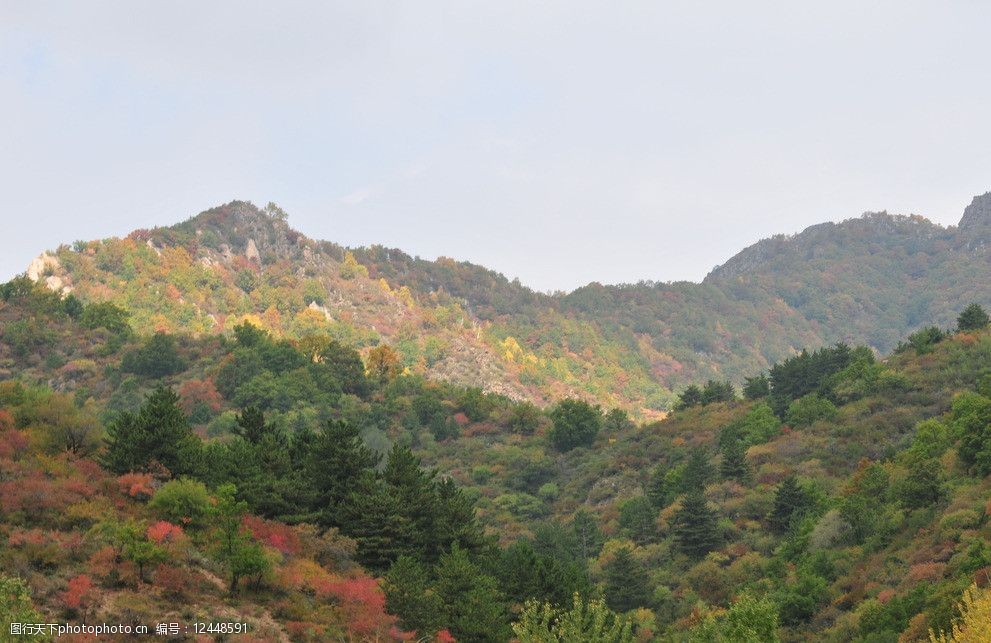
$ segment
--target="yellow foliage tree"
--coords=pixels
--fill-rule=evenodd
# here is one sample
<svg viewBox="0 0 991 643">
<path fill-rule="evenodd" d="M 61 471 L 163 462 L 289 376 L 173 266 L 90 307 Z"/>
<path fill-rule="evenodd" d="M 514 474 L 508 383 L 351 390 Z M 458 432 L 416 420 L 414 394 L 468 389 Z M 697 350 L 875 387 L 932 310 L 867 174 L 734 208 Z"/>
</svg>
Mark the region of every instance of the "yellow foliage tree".
<svg viewBox="0 0 991 643">
<path fill-rule="evenodd" d="M 369 273 L 367 268 L 359 263 L 351 251 L 347 251 L 340 269 L 340 276 L 345 279 L 351 279 L 358 277 L 367 278 Z"/>
<path fill-rule="evenodd" d="M 366 368 L 370 376 L 381 381 L 387 381 L 395 377 L 402 371 L 399 354 L 389 345 L 383 344 L 371 349 L 368 354 Z"/>
<path fill-rule="evenodd" d="M 958 608 L 961 615 L 949 634 L 941 631 L 938 635 L 930 629 L 929 638 L 931 643 L 986 643 L 991 640 L 991 589 L 978 588 L 975 583 L 965 590 Z"/>
</svg>

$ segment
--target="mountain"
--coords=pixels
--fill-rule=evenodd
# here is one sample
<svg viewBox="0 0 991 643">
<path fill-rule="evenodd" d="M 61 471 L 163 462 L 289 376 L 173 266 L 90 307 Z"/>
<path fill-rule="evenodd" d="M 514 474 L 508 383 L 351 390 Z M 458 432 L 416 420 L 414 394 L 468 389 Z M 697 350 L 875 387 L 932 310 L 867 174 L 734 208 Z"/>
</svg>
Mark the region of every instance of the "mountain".
<svg viewBox="0 0 991 643">
<path fill-rule="evenodd" d="M 610 629 L 614 641 L 924 641 L 944 630 L 949 641 L 983 640 L 991 599 L 991 383 L 988 314 L 971 307 L 953 333 L 930 328 L 911 335 L 881 361 L 868 346 L 834 346 L 801 353 L 772 365 L 765 386 L 748 386 L 746 398 L 690 399 L 663 420 L 645 423 L 568 398 L 543 411 L 529 403 L 404 372 L 395 353 L 379 346 L 363 355 L 323 332 L 290 339 L 241 322 L 229 333 L 134 333 L 122 307 L 57 294 L 49 288 L 70 274 L 49 260 L 35 274 L 48 288 L 22 277 L 0 286 L 0 623 L 116 623 L 129 627 L 205 623 L 202 635 L 268 641 L 566 641 L 596 640 L 589 628 Z M 164 260 L 188 271 L 183 248 L 154 238 Z M 262 266 L 267 247 L 281 243 L 248 228 Z M 363 277 L 345 255 L 339 265 L 360 294 Z M 549 632 L 555 622 L 578 630 L 559 636 Z M 147 241 L 132 240 L 158 258 Z"/>
<path fill-rule="evenodd" d="M 700 284 L 647 282 L 613 286 L 592 283 L 567 294 L 541 294 L 484 267 L 443 258 L 431 262 L 380 246 L 349 250 L 331 242 L 310 240 L 288 226 L 285 213 L 273 204 L 262 210 L 246 202 L 232 202 L 170 227 L 135 231 L 127 237 L 63 246 L 34 260 L 27 274 L 57 290 L 74 292 L 85 301 L 111 301 L 131 311 L 134 329 L 197 333 L 229 332 L 243 318 L 290 338 L 323 330 L 366 351 L 384 342 L 397 347 L 407 368 L 436 378 L 545 404 L 566 396 L 579 396 L 607 406 L 625 407 L 639 417 L 657 417 L 674 402 L 674 393 L 691 383 L 728 379 L 736 384 L 803 348 L 838 342 L 865 343 L 884 354 L 911 331 L 927 324 L 949 325 L 966 302 L 989 300 L 991 193 L 973 199 L 958 227 L 943 228 L 921 217 L 870 213 L 856 219 L 813 226 L 796 235 L 761 240 L 713 270 Z"/>
</svg>

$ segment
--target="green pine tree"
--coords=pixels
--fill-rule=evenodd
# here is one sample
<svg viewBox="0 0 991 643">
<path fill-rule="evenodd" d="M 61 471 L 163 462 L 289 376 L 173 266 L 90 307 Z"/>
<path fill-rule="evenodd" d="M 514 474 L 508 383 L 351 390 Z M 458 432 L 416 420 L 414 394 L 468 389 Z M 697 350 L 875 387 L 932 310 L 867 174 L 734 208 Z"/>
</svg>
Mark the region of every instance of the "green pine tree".
<svg viewBox="0 0 991 643">
<path fill-rule="evenodd" d="M 745 458 L 746 448 L 742 440 L 736 439 L 728 441 L 722 450 L 722 459 L 720 465 L 720 474 L 723 479 L 730 480 L 735 480 L 742 483 L 747 482 L 750 478 L 750 468 Z"/>
<path fill-rule="evenodd" d="M 455 639 L 482 643 L 502 643 L 511 637 L 508 608 L 503 594 L 499 591 L 496 580 L 471 561 L 466 550 L 456 545 L 449 552 L 442 556 L 436 569 L 436 580 L 434 588 L 445 607 L 445 622 Z"/>
<path fill-rule="evenodd" d="M 710 508 L 704 496 L 699 490 L 688 494 L 683 499 L 680 507 L 673 517 L 673 533 L 679 550 L 695 560 L 704 557 L 706 553 L 716 548 L 721 540 L 718 531 L 718 521 L 716 513 Z"/>
<path fill-rule="evenodd" d="M 103 465 L 116 473 L 150 470 L 156 464 L 163 466 L 174 475 L 195 473 L 199 467 L 201 444 L 199 438 L 192 432 L 185 415 L 179 405 L 179 398 L 171 389 L 160 387 L 146 398 L 145 402 L 136 414 L 124 412 L 108 425 L 106 441 L 107 447 L 103 460 Z"/>
<path fill-rule="evenodd" d="M 647 605 L 650 598 L 650 584 L 645 570 L 633 557 L 632 552 L 627 546 L 617 549 L 612 560 L 605 565 L 605 596 L 606 602 L 610 608 L 621 613 Z"/>
<path fill-rule="evenodd" d="M 810 503 L 810 499 L 799 483 L 796 476 L 790 475 L 780 483 L 776 492 L 773 507 L 768 518 L 769 526 L 773 532 L 781 534 L 788 531 L 796 518 L 802 514 L 808 507 Z"/>
<path fill-rule="evenodd" d="M 989 316 L 980 305 L 976 303 L 972 303 L 963 310 L 958 318 L 958 331 L 964 331 L 979 330 L 989 326 Z"/>
<path fill-rule="evenodd" d="M 362 565 L 374 571 L 385 571 L 402 554 L 410 553 L 412 528 L 408 519 L 404 514 L 400 499 L 371 471 L 365 471 L 341 510 L 343 519 L 342 530 L 357 541 L 357 556 Z"/>
<path fill-rule="evenodd" d="M 345 421 L 329 421 L 323 431 L 313 436 L 306 452 L 304 477 L 310 497 L 310 505 L 323 526 L 342 526 L 341 508 L 362 478 L 363 473 L 372 469 L 379 463 L 379 457 L 364 444 L 357 428 Z"/>
<path fill-rule="evenodd" d="M 407 556 L 400 556 L 391 566 L 382 583 L 388 613 L 398 616 L 404 629 L 415 631 L 419 638 L 431 637 L 444 626 L 444 607 L 439 596 L 429 586 L 429 576 L 425 568 L 416 560 Z"/>
</svg>

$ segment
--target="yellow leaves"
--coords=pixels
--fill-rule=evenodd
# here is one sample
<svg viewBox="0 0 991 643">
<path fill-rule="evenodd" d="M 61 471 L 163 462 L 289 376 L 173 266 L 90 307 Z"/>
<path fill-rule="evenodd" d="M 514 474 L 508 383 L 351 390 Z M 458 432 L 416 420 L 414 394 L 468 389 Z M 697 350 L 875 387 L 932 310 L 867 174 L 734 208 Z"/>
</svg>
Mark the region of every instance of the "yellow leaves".
<svg viewBox="0 0 991 643">
<path fill-rule="evenodd" d="M 391 294 L 393 292 L 388 283 L 384 278 L 380 278 L 378 282 L 379 287 L 383 293 L 387 294 Z"/>
<path fill-rule="evenodd" d="M 368 269 L 357 261 L 354 255 L 351 251 L 346 251 L 344 259 L 339 272 L 340 276 L 344 279 L 352 279 L 357 277 L 368 278 Z"/>
<path fill-rule="evenodd" d="M 399 290 L 397 294 L 398 297 L 403 303 L 407 308 L 412 308 L 415 306 L 415 302 L 411 292 L 408 287 L 404 285 Z"/>
<path fill-rule="evenodd" d="M 935 633 L 930 629 L 929 638 L 931 643 L 987 643 L 991 638 L 988 631 L 991 620 L 991 589 L 985 588 L 979 588 L 973 583 L 964 593 L 958 606 L 961 616 L 954 625 L 948 636 L 946 632 Z"/>
</svg>

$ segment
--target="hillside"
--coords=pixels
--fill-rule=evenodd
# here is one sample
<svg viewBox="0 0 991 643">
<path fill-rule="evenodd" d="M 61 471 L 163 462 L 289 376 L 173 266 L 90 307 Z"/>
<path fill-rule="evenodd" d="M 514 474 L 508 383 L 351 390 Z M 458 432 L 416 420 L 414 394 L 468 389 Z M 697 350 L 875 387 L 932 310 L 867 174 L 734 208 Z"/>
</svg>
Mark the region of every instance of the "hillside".
<svg viewBox="0 0 991 643">
<path fill-rule="evenodd" d="M 576 614 L 597 613 L 613 641 L 918 641 L 967 618 L 958 605 L 973 584 L 976 616 L 991 603 L 991 456 L 988 316 L 976 308 L 960 318 L 962 329 L 949 335 L 935 328 L 914 334 L 882 363 L 869 348 L 840 345 L 797 355 L 771 367 L 768 380 L 750 380 L 744 400 L 711 385 L 662 421 L 637 425 L 620 413 L 565 399 L 543 412 L 531 404 L 402 373 L 397 354 L 383 347 L 364 356 L 325 334 L 286 341 L 250 324 L 239 324 L 231 335 L 135 335 L 122 308 L 64 298 L 21 278 L 0 288 L 0 577 L 7 598 L 0 613 L 31 622 L 246 623 L 251 633 L 230 640 L 409 640 L 416 633 L 441 641 L 589 641 L 590 630 L 549 640 L 548 623 L 577 600 Z"/>
<path fill-rule="evenodd" d="M 411 372 L 545 404 L 566 396 L 578 396 L 608 406 L 620 406 L 643 418 L 670 408 L 676 392 L 688 384 L 723 378 L 736 383 L 807 346 L 843 341 L 868 344 L 881 353 L 889 352 L 900 338 L 925 323 L 951 324 L 955 312 L 970 301 L 986 301 L 991 267 L 991 196 L 983 195 L 969 205 L 959 227 L 943 228 L 921 218 L 874 213 L 839 223 L 814 226 L 797 235 L 760 241 L 717 268 L 700 284 L 684 282 L 607 286 L 591 284 L 564 295 L 539 294 L 486 268 L 442 258 L 429 262 L 383 246 L 348 250 L 333 243 L 308 239 L 288 226 L 285 213 L 273 205 L 263 211 L 245 202 L 228 203 L 172 227 L 136 231 L 125 238 L 77 243 L 37 258 L 27 274 L 61 291 L 71 290 L 84 301 L 111 301 L 131 311 L 134 329 L 202 334 L 224 332 L 246 319 L 278 334 L 296 338 L 323 331 L 364 351 L 382 342 L 394 346 Z"/>
</svg>

